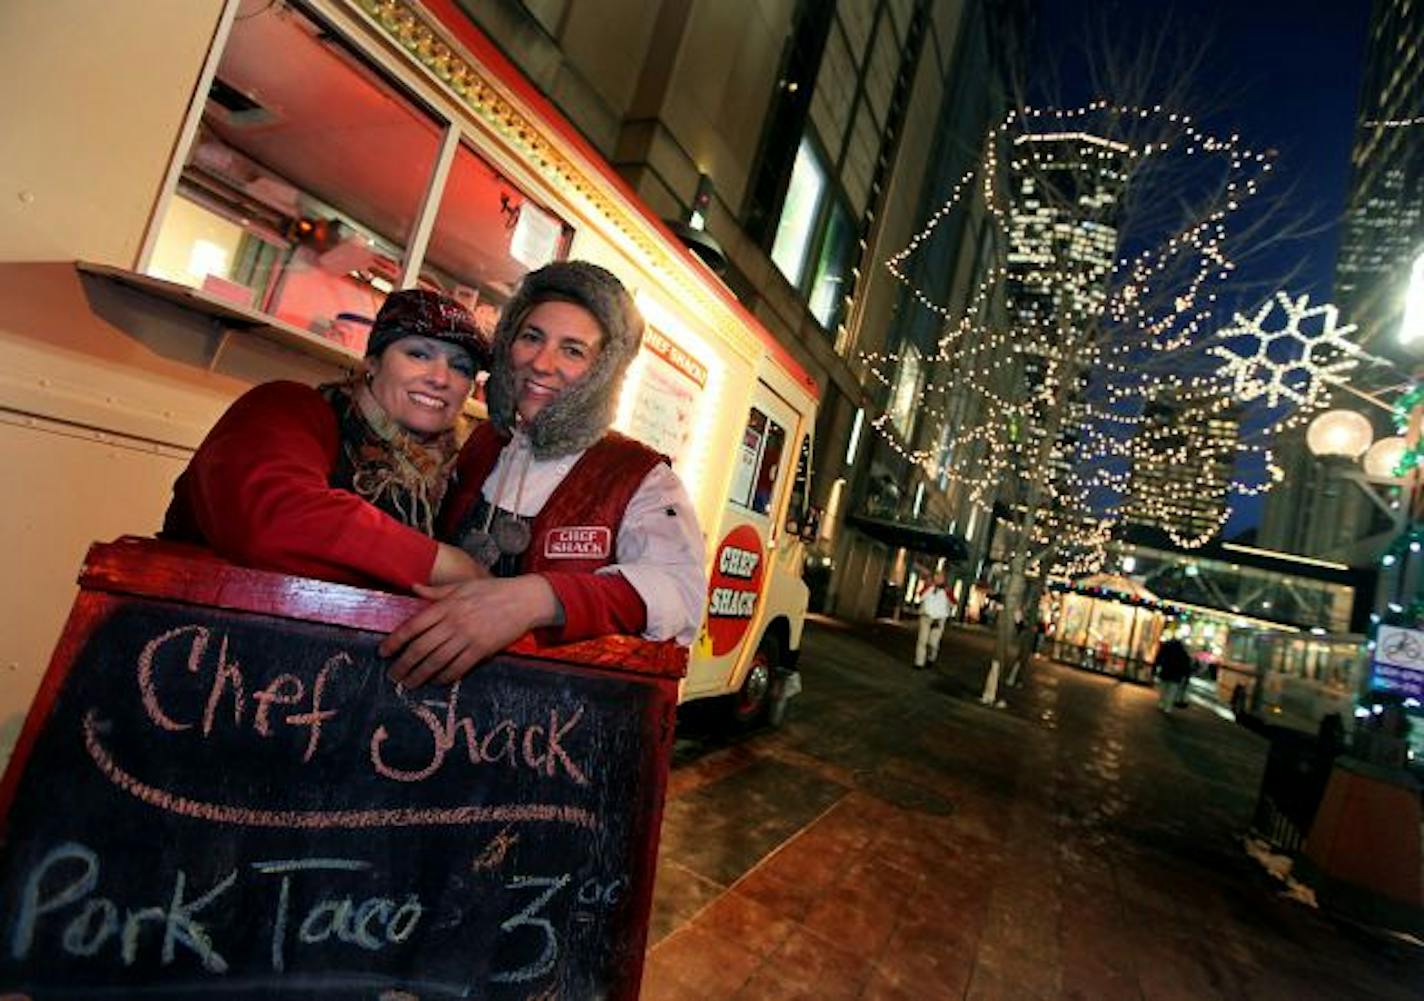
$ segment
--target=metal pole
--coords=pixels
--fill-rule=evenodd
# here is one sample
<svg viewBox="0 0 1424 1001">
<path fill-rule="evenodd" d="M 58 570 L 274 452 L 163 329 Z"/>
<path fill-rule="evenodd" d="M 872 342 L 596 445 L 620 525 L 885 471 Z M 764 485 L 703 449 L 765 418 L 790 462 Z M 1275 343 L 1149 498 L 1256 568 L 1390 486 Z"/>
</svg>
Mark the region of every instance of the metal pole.
<svg viewBox="0 0 1424 1001">
<path fill-rule="evenodd" d="M 1424 558 L 1406 548 L 1401 557 L 1394 598 L 1398 601 L 1411 604 L 1418 599 L 1424 576 Z M 1414 526 L 1424 521 L 1424 468 L 1417 462 L 1406 474 L 1404 494 L 1406 531 L 1412 530 Z M 1424 401 L 1415 404 L 1408 416 L 1405 432 L 1406 448 L 1412 451 L 1424 438 Z M 1414 383 L 1424 382 L 1424 364 L 1414 372 Z"/>
</svg>

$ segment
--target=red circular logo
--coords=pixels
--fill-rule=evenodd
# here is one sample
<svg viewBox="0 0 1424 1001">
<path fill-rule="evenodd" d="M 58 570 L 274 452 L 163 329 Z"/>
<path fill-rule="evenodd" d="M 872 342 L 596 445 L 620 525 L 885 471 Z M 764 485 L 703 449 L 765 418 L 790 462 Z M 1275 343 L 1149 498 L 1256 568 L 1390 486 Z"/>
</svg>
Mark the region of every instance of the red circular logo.
<svg viewBox="0 0 1424 1001">
<path fill-rule="evenodd" d="M 707 617 L 707 629 L 711 642 L 713 656 L 722 656 L 736 647 L 743 639 L 756 608 L 764 575 L 764 554 L 760 537 L 754 528 L 745 524 L 733 528 L 719 544 L 710 577 Z"/>
</svg>

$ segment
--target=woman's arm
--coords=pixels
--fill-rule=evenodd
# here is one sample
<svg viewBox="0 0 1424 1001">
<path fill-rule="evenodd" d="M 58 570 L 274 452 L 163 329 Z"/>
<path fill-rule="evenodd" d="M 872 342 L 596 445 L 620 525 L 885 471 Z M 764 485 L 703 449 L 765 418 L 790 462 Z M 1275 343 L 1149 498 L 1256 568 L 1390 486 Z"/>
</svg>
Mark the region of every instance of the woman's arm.
<svg viewBox="0 0 1424 1001">
<path fill-rule="evenodd" d="M 277 381 L 254 388 L 236 401 L 207 436 L 177 484 L 169 521 L 191 521 L 203 541 L 223 557 L 248 566 L 346 583 L 369 584 L 373 581 L 404 590 L 431 580 L 437 554 L 437 542 L 382 512 L 354 494 L 328 485 L 339 447 L 336 416 L 324 398 L 309 386 Z"/>
<path fill-rule="evenodd" d="M 628 505 L 616 536 L 616 565 L 599 570 L 592 578 L 597 582 L 607 581 L 610 588 L 624 582 L 640 597 L 646 611 L 646 620 L 640 635 L 651 640 L 672 639 L 685 646 L 694 642 L 703 619 L 707 598 L 707 572 L 705 564 L 705 543 L 695 510 L 680 479 L 666 464 L 660 463 L 649 472 Z M 566 631 L 577 626 L 571 613 Z"/>
<path fill-rule="evenodd" d="M 491 576 L 487 568 L 480 564 L 462 549 L 445 543 L 438 543 L 434 564 L 431 570 L 428 584 L 434 586 L 457 583 L 469 579 L 485 579 Z"/>
<path fill-rule="evenodd" d="M 417 592 L 433 602 L 390 634 L 379 646 L 382 656 L 397 658 L 388 673 L 392 679 L 411 687 L 429 683 L 449 684 L 532 629 L 549 628 L 560 643 L 618 632 L 691 644 L 701 624 L 706 588 L 701 535 L 692 506 L 678 478 L 661 463 L 644 480 L 627 509 L 617 535 L 617 564 L 594 573 L 539 573 L 504 579 L 474 580 L 442 588 L 417 588 Z"/>
</svg>

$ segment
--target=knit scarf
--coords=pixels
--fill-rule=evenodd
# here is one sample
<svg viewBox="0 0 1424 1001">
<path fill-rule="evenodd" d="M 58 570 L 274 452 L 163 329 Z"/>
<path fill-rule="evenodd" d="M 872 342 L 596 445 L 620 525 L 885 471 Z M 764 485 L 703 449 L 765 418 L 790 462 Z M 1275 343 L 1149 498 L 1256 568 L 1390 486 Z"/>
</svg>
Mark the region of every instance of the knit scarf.
<svg viewBox="0 0 1424 1001">
<path fill-rule="evenodd" d="M 381 408 L 369 392 L 360 392 L 361 376 L 356 376 L 345 382 L 322 385 L 319 389 L 338 417 L 340 446 L 337 463 L 330 480 L 330 486 L 350 491 L 406 525 L 434 537 L 434 519 L 450 481 L 460 445 L 454 427 L 428 439 L 411 434 Z"/>
</svg>

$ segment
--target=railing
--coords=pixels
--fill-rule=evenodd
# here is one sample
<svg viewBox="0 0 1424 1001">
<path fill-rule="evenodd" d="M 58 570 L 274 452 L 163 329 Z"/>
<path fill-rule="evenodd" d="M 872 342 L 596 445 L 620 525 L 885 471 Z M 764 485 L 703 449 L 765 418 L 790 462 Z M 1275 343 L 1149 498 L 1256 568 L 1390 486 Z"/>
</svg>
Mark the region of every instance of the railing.
<svg viewBox="0 0 1424 1001">
<path fill-rule="evenodd" d="M 1116 677 L 1139 684 L 1151 684 L 1153 672 L 1151 664 L 1145 660 L 1096 648 L 1086 647 L 1056 639 L 1049 639 L 1045 652 L 1051 659 L 1083 669 Z"/>
</svg>

